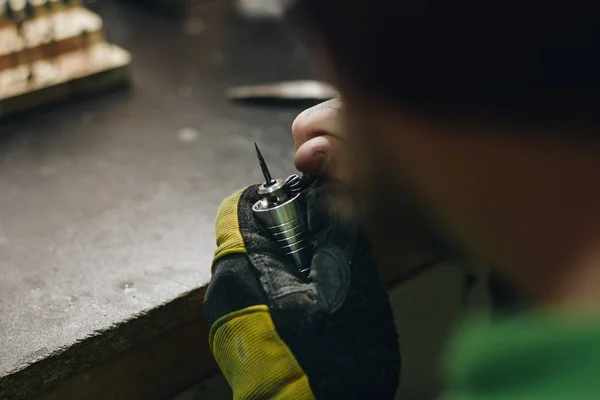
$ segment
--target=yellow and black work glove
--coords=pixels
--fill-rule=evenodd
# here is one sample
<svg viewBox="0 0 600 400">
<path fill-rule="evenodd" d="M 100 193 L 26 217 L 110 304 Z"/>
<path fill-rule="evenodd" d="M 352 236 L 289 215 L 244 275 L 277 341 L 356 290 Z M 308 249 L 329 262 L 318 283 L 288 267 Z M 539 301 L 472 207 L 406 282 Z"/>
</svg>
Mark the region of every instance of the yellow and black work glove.
<svg viewBox="0 0 600 400">
<path fill-rule="evenodd" d="M 217 245 L 213 266 L 213 276 L 205 296 L 204 305 L 210 328 L 210 347 L 234 394 L 234 399 L 392 399 L 398 385 L 400 370 L 400 360 L 396 329 L 386 291 L 379 281 L 367 242 L 360 237 L 355 226 L 337 218 L 328 201 L 326 186 L 308 189 L 307 194 L 309 230 L 314 240 L 314 254 L 309 279 L 302 278 L 291 262 L 284 258 L 280 249 L 254 218 L 251 207 L 258 199 L 256 185 L 228 197 L 221 205 L 216 221 Z"/>
</svg>

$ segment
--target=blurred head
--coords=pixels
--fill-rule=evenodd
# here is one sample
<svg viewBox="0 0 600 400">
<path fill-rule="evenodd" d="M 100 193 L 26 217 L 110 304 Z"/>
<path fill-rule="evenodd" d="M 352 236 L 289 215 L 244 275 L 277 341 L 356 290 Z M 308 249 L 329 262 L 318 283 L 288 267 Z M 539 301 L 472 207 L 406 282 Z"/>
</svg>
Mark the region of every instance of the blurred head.
<svg viewBox="0 0 600 400">
<path fill-rule="evenodd" d="M 600 104 L 600 60 L 597 56 L 600 27 L 588 2 L 578 1 L 564 5 L 534 1 L 485 2 L 470 0 L 372 0 L 368 2 L 341 0 L 297 0 L 290 6 L 290 16 L 301 29 L 328 77 L 339 87 L 346 107 L 346 120 L 362 171 L 371 185 L 367 192 L 371 210 L 380 216 L 370 218 L 393 232 L 403 221 L 417 218 L 422 226 L 433 227 L 440 241 L 492 263 L 517 280 L 531 296 L 546 299 L 557 295 L 557 281 L 564 281 L 568 268 L 594 258 L 600 239 L 600 148 L 595 117 Z M 394 205 L 403 203 L 410 212 L 397 214 Z"/>
</svg>

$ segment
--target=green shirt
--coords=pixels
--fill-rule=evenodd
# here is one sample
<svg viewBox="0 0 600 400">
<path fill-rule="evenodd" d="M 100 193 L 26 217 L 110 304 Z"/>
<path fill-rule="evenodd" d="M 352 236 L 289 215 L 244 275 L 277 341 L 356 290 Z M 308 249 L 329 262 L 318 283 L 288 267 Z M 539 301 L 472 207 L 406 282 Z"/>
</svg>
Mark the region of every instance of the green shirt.
<svg viewBox="0 0 600 400">
<path fill-rule="evenodd" d="M 539 313 L 492 321 L 475 321 L 466 325 L 459 331 L 456 339 L 451 343 L 446 364 L 446 392 L 442 400 L 600 400 L 600 313 L 587 313 L 554 315 Z"/>
</svg>

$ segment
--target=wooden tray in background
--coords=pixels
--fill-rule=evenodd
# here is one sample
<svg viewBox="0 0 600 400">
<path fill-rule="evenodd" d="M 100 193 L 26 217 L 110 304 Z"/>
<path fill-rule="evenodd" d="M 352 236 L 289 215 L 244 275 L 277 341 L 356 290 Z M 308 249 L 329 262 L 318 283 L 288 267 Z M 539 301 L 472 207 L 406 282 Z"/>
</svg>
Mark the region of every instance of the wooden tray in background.
<svg viewBox="0 0 600 400">
<path fill-rule="evenodd" d="M 21 35 L 17 32 L 16 25 L 0 15 L 0 118 L 50 103 L 127 84 L 130 78 L 129 67 L 132 57 L 127 51 L 106 41 L 102 19 L 96 14 L 75 3 L 69 7 L 61 7 L 57 0 L 55 8 L 50 12 L 43 8 L 41 0 L 33 0 L 37 16 L 24 22 Z M 0 0 L 0 14 L 4 9 L 4 0 Z M 23 4 L 14 0 L 13 5 Z"/>
</svg>

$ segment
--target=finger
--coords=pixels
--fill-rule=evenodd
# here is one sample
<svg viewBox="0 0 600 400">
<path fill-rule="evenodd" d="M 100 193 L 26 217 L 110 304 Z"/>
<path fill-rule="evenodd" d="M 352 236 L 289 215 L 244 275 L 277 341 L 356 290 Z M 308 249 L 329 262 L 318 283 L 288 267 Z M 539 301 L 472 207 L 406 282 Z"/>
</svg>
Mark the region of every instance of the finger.
<svg viewBox="0 0 600 400">
<path fill-rule="evenodd" d="M 325 176 L 331 179 L 342 182 L 346 180 L 346 153 L 344 143 L 337 138 L 332 136 L 318 136 L 309 140 L 299 147 L 296 152 L 295 161 L 296 168 L 302 172 L 321 176 Z"/>
<path fill-rule="evenodd" d="M 342 140 L 342 134 L 340 117 L 341 103 L 339 99 L 333 99 L 308 109 L 301 113 L 295 120 L 292 125 L 292 132 L 296 150 L 305 143 L 311 139 L 320 136 L 327 135 L 336 137 Z"/>
</svg>

